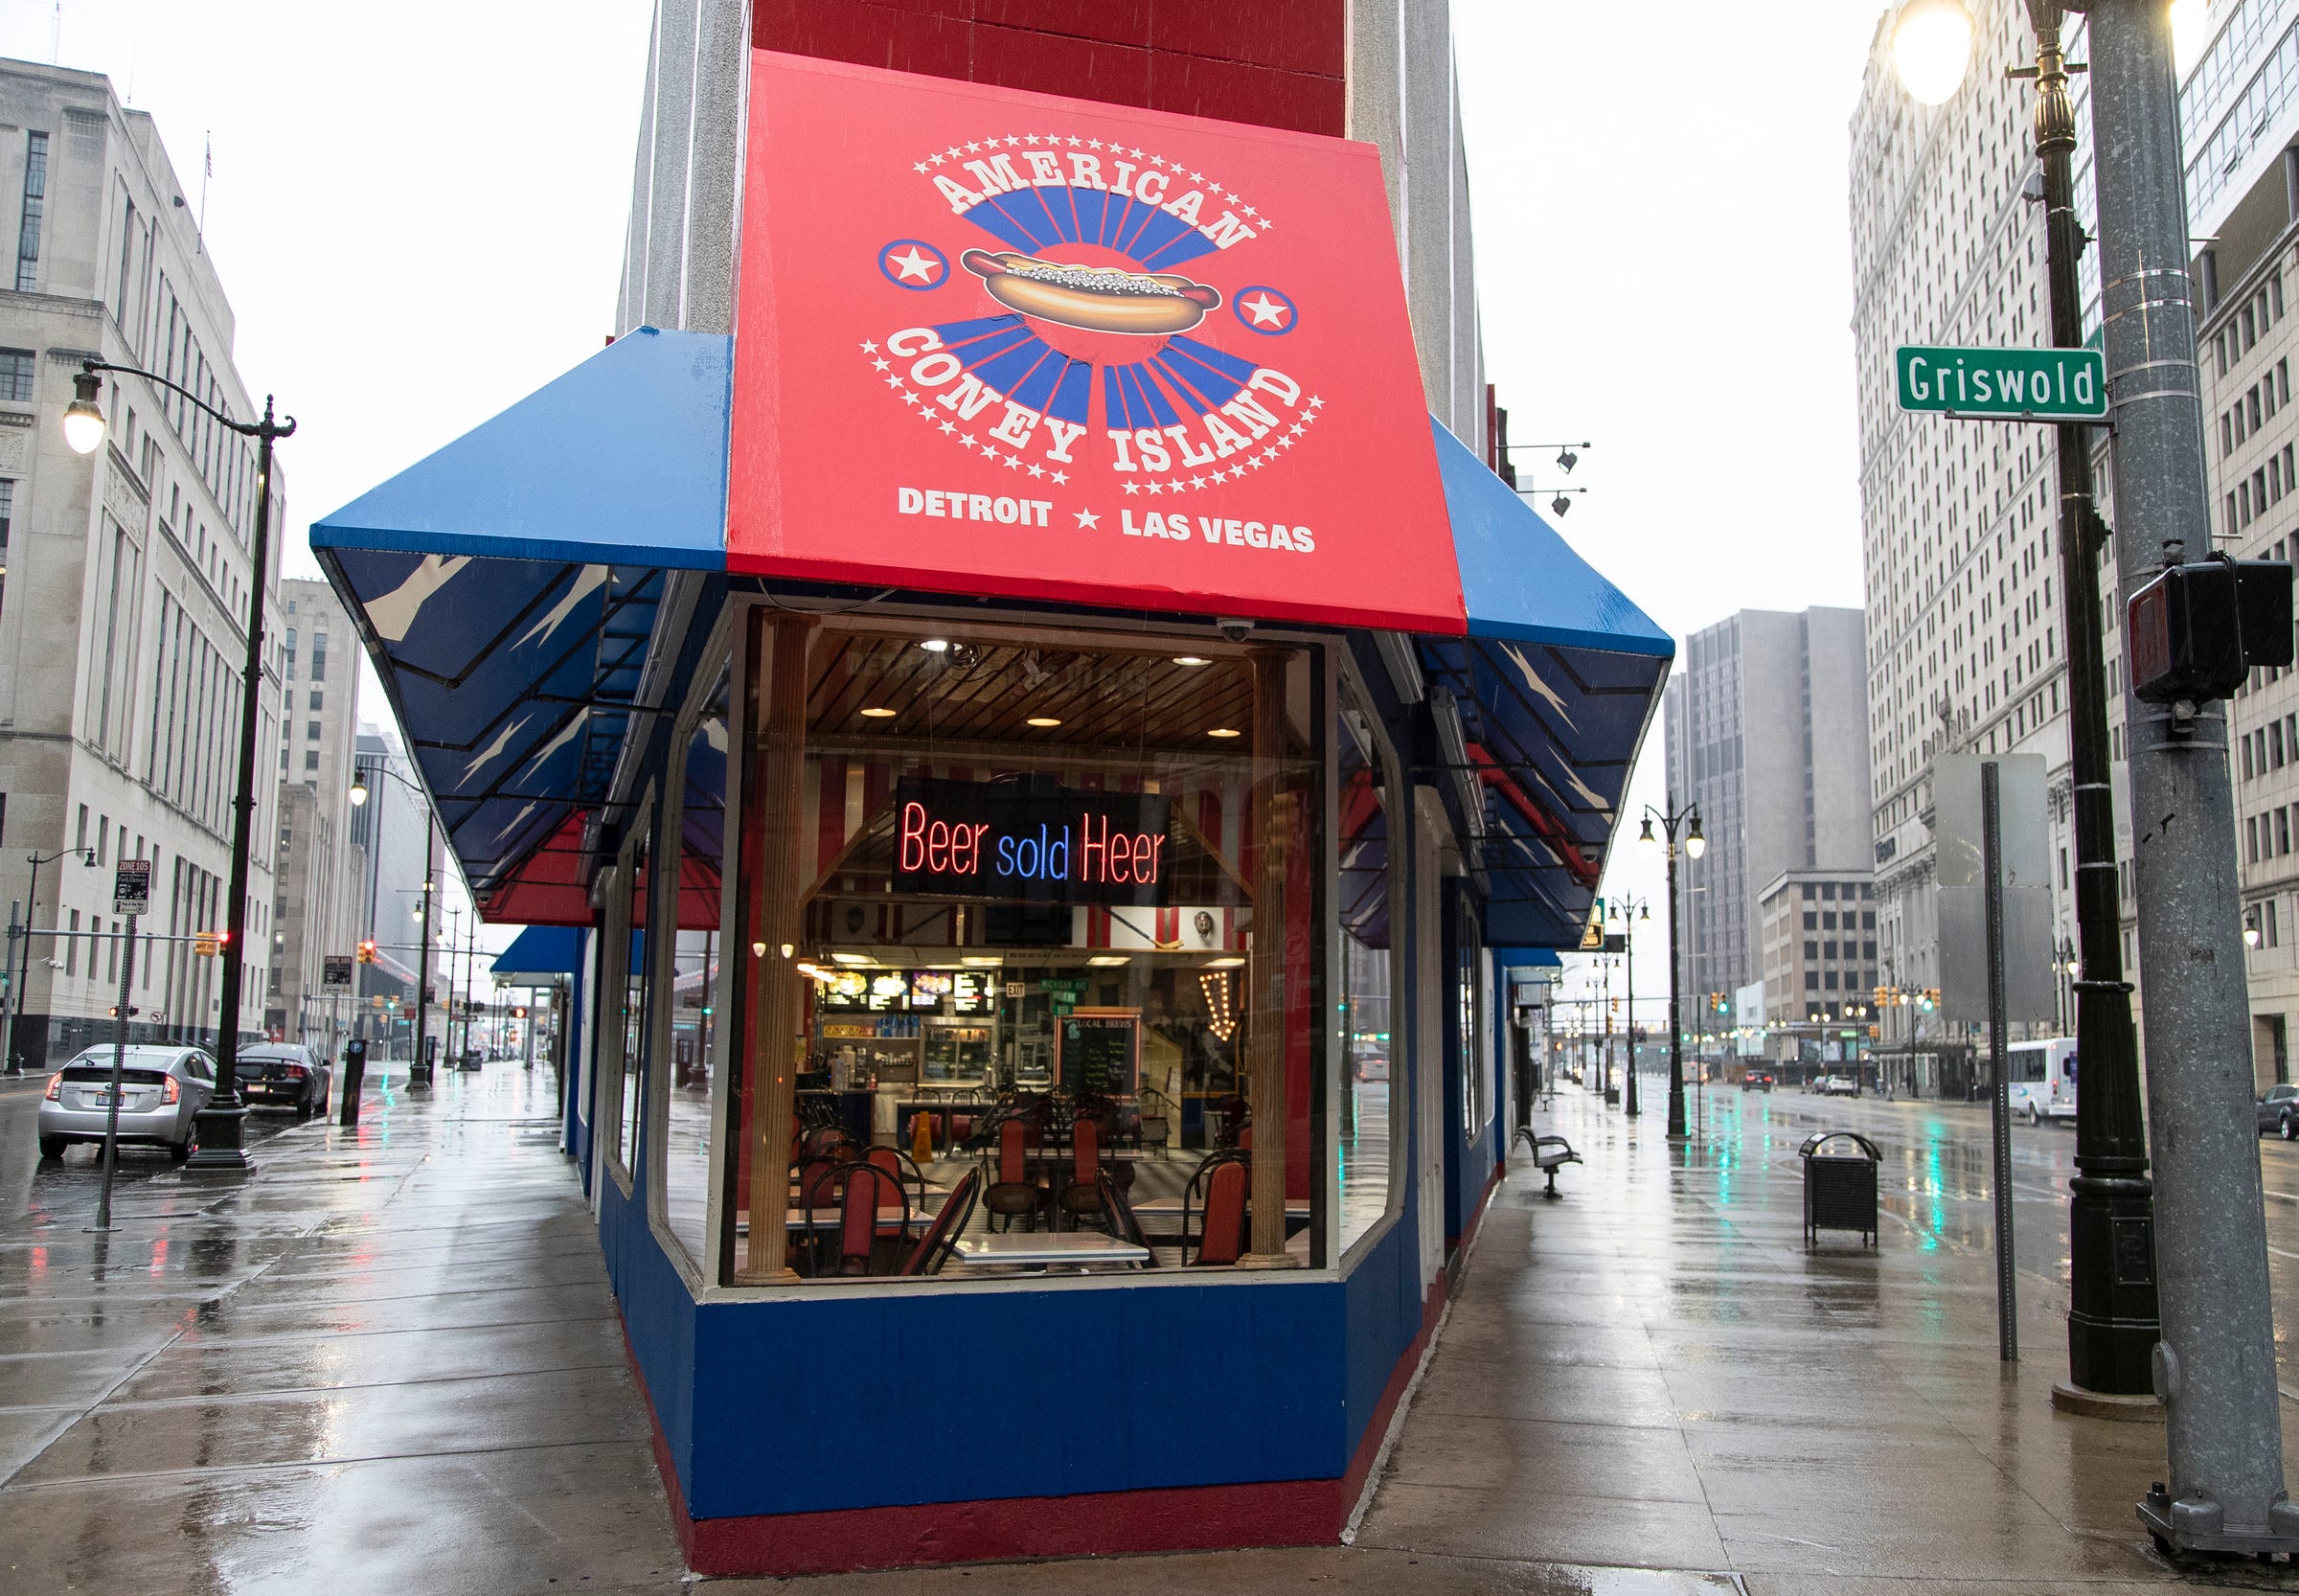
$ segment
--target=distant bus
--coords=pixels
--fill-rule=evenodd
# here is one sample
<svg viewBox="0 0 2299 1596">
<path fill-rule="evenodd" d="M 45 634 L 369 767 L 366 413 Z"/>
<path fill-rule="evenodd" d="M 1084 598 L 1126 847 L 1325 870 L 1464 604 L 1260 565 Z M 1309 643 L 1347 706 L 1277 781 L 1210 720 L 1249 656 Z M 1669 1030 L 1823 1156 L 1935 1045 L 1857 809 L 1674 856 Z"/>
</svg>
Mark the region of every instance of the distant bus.
<svg viewBox="0 0 2299 1596">
<path fill-rule="evenodd" d="M 2008 1044 L 2006 1057 L 2011 1111 L 2035 1126 L 2055 1119 L 2074 1120 L 2077 1113 L 2077 1045 L 2074 1038 L 2060 1037 Z"/>
</svg>

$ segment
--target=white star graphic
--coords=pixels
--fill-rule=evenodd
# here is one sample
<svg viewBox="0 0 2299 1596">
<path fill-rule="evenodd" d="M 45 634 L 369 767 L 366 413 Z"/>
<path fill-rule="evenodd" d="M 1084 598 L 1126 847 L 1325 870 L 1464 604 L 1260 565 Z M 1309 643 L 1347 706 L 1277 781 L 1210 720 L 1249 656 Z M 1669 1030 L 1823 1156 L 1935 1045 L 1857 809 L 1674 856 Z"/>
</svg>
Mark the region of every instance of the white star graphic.
<svg viewBox="0 0 2299 1596">
<path fill-rule="evenodd" d="M 1013 136 L 1008 136 L 1002 141 L 1007 147 L 1012 148 L 1024 141 L 1022 141 Z"/>
<path fill-rule="evenodd" d="M 1319 396 L 1311 396 L 1309 404 L 1312 411 L 1321 409 L 1325 403 Z"/>
<path fill-rule="evenodd" d="M 1168 481 L 1167 487 L 1170 491 L 1177 494 L 1183 491 L 1183 484 L 1177 479 Z"/>
<path fill-rule="evenodd" d="M 1081 143 L 1081 137 L 1074 135 L 1070 135 L 1066 141 L 1067 145 L 1074 148 L 1079 147 Z"/>
<path fill-rule="evenodd" d="M 961 151 L 957 147 L 953 146 L 945 151 L 945 158 L 955 159 Z"/>
<path fill-rule="evenodd" d="M 1259 213 L 1252 207 L 1248 205 L 1244 209 L 1244 215 L 1250 218 L 1258 218 Z"/>
<path fill-rule="evenodd" d="M 1151 155 L 1149 163 L 1154 168 L 1163 169 L 1167 164 L 1162 157 Z"/>
<path fill-rule="evenodd" d="M 1251 314 L 1254 326 L 1283 327 L 1286 312 L 1286 307 L 1271 298 L 1264 292 L 1255 298 L 1241 302 L 1241 307 Z"/>
<path fill-rule="evenodd" d="M 922 282 L 931 282 L 941 262 L 921 253 L 913 244 L 904 255 L 888 257 L 889 262 L 899 268 L 899 279 L 906 281 L 914 278 Z"/>
<path fill-rule="evenodd" d="M 882 356 L 873 360 L 872 364 L 874 370 L 882 372 L 890 369 L 890 363 Z"/>
<path fill-rule="evenodd" d="M 927 167 L 925 163 L 922 162 L 920 163 L 914 163 L 914 171 L 922 174 L 927 171 Z"/>
<path fill-rule="evenodd" d="M 1129 482 L 1122 485 L 1124 492 L 1128 495 L 1134 495 L 1138 490 L 1138 485 Z"/>
<path fill-rule="evenodd" d="M 1299 437 L 1306 429 L 1304 423 L 1298 422 L 1288 429 L 1288 436 Z"/>
<path fill-rule="evenodd" d="M 1128 152 L 1138 160 L 1144 157 L 1145 152 L 1140 148 L 1131 148 Z"/>
<path fill-rule="evenodd" d="M 1193 171 L 1188 174 L 1193 181 L 1201 183 L 1204 181 L 1200 172 Z"/>
<path fill-rule="evenodd" d="M 1102 141 L 1095 139 L 1089 139 L 1087 142 L 1087 148 L 1098 150 L 1104 148 Z"/>
<path fill-rule="evenodd" d="M 1098 528 L 1098 515 L 1089 510 L 1081 510 L 1075 513 L 1078 526 L 1081 530 Z"/>
<path fill-rule="evenodd" d="M 1018 469 L 1021 464 L 1017 457 L 1009 454 L 1004 461 L 1006 467 L 1012 469 Z"/>
<path fill-rule="evenodd" d="M 1230 474 L 1234 480 L 1241 480 L 1245 473 L 1245 467 L 1241 464 L 1231 467 Z"/>
<path fill-rule="evenodd" d="M 1034 463 L 1028 468 L 1028 474 L 1033 478 L 1042 478 L 1045 474 L 1042 467 Z"/>
<path fill-rule="evenodd" d="M 875 341 L 865 340 L 859 345 L 861 352 L 867 353 L 876 353 L 878 348 Z"/>
<path fill-rule="evenodd" d="M 965 146 L 965 149 L 968 152 L 977 152 L 982 148 L 982 145 L 977 142 L 969 142 Z"/>
<path fill-rule="evenodd" d="M 885 379 L 889 386 L 899 387 L 900 384 L 900 377 L 897 375 L 889 374 Z"/>
<path fill-rule="evenodd" d="M 1154 481 L 1147 484 L 1147 490 L 1154 496 L 1161 493 L 1165 490 L 1163 485 Z"/>
<path fill-rule="evenodd" d="M 1278 447 L 1288 449 L 1294 446 L 1294 441 L 1292 437 L 1288 436 L 1279 439 Z"/>
<path fill-rule="evenodd" d="M 995 445 L 986 444 L 979 446 L 979 452 L 986 458 L 993 458 L 997 457 L 998 451 Z"/>
<path fill-rule="evenodd" d="M 940 422 L 938 429 L 942 434 L 948 435 L 955 433 L 955 424 L 945 420 Z"/>
<path fill-rule="evenodd" d="M 941 153 L 937 153 L 931 156 L 927 164 L 931 166 L 938 166 L 944 163 L 946 157 Z"/>
<path fill-rule="evenodd" d="M 1191 488 L 1195 489 L 1201 489 L 1205 484 L 1205 478 L 1200 475 L 1194 475 L 1190 480 Z"/>
<path fill-rule="evenodd" d="M 922 402 L 917 395 L 905 389 L 901 395 L 903 401 L 906 405 L 916 406 Z"/>
<path fill-rule="evenodd" d="M 961 435 L 959 440 L 964 446 L 970 448 L 975 445 L 975 438 L 971 435 Z"/>
<path fill-rule="evenodd" d="M 1051 474 L 1051 481 L 1057 485 L 1065 485 L 1068 479 L 1066 473 L 1057 470 Z"/>
</svg>

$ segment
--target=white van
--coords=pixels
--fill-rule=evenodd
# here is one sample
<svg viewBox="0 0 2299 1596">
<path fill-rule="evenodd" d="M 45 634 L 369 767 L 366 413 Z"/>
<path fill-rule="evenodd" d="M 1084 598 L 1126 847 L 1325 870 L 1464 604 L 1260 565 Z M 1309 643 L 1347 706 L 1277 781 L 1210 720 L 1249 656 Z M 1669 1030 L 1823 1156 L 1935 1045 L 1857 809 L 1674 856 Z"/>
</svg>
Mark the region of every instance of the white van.
<svg viewBox="0 0 2299 1596">
<path fill-rule="evenodd" d="M 2077 1044 L 2074 1038 L 2062 1037 L 2009 1044 L 2006 1051 L 2011 1113 L 2025 1116 L 2032 1126 L 2055 1119 L 2074 1120 L 2077 1114 Z"/>
</svg>

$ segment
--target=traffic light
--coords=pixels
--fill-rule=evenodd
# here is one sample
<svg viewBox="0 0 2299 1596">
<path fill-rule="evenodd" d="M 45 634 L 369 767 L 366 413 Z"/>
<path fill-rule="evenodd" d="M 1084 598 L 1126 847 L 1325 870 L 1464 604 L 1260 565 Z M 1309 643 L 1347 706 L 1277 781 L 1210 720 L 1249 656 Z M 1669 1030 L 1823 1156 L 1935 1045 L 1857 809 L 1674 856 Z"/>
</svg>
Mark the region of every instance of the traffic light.
<svg viewBox="0 0 2299 1596">
<path fill-rule="evenodd" d="M 376 943 L 372 939 L 360 941 L 357 946 L 355 956 L 357 963 L 374 965 L 376 958 Z"/>
<path fill-rule="evenodd" d="M 199 932 L 194 935 L 193 944 L 193 950 L 196 956 L 205 957 L 216 957 L 223 940 L 222 934 L 212 932 Z"/>
<path fill-rule="evenodd" d="M 512 1008 L 511 1015 L 514 1020 L 525 1020 L 528 1016 L 528 1008 L 523 1005 L 518 1005 Z"/>
<path fill-rule="evenodd" d="M 1940 995 L 1939 989 L 1924 989 L 1919 1000 L 1920 1009 L 1927 1013 L 1934 1011 L 1938 1003 Z"/>
</svg>

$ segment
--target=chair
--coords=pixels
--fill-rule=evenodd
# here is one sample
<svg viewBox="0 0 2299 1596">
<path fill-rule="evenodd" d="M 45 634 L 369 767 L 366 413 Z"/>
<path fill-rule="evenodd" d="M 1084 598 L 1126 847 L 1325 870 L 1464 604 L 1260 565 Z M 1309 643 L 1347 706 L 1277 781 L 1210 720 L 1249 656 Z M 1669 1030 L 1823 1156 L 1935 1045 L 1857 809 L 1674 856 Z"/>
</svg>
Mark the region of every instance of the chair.
<svg viewBox="0 0 2299 1596">
<path fill-rule="evenodd" d="M 1250 1123 L 1250 1106 L 1242 1096 L 1232 1094 L 1216 1101 L 1213 1111 L 1219 1118 L 1219 1126 L 1217 1135 L 1217 1146 L 1222 1149 L 1230 1149 L 1239 1146 L 1238 1137 L 1241 1129 Z"/>
<path fill-rule="evenodd" d="M 859 1145 L 841 1125 L 818 1125 L 805 1130 L 800 1145 L 800 1156 L 804 1158 L 826 1154 L 851 1159 L 859 1150 Z"/>
<path fill-rule="evenodd" d="M 1183 1212 L 1183 1260 L 1185 1266 L 1234 1265 L 1244 1253 L 1251 1165 L 1249 1156 L 1231 1151 L 1217 1151 L 1201 1163 L 1185 1191 Z M 1201 1215 L 1195 1257 L 1190 1256 L 1190 1218 L 1194 1203 Z"/>
<path fill-rule="evenodd" d="M 914 1212 L 924 1212 L 926 1183 L 917 1164 L 907 1153 L 897 1148 L 874 1146 L 865 1151 L 863 1157 L 883 1169 L 899 1182 L 907 1181 L 915 1192 Z"/>
<path fill-rule="evenodd" d="M 907 1277 L 938 1274 L 955 1252 L 957 1241 L 964 1231 L 982 1190 L 983 1178 L 979 1170 L 968 1171 L 945 1199 L 940 1211 L 896 1273 Z"/>
<path fill-rule="evenodd" d="M 1073 1126 L 1071 1171 L 1058 1199 L 1060 1212 L 1069 1216 L 1074 1226 L 1088 1216 L 1107 1221 L 1108 1212 L 1103 1197 L 1103 1188 L 1109 1178 L 1101 1162 L 1103 1129 L 1098 1117 L 1080 1117 Z"/>
<path fill-rule="evenodd" d="M 1163 1158 L 1169 1155 L 1171 1129 L 1169 1118 L 1163 1115 L 1145 1115 L 1138 1121 L 1137 1146 L 1145 1151 L 1153 1150 L 1158 1157 Z"/>
<path fill-rule="evenodd" d="M 835 1235 L 837 1245 L 837 1273 L 853 1277 L 894 1272 L 894 1262 L 900 1257 L 902 1239 L 907 1237 L 912 1210 L 902 1182 L 880 1165 L 863 1159 L 837 1165 L 831 1177 L 835 1189 L 838 1220 L 835 1230 L 818 1232 L 815 1220 L 818 1210 L 809 1204 L 807 1213 L 808 1238 L 816 1253 L 814 1273 L 828 1273 L 819 1253 L 825 1236 Z M 899 1216 L 892 1247 L 878 1245 L 889 1209 Z"/>
<path fill-rule="evenodd" d="M 1141 1247 L 1148 1256 L 1143 1266 L 1151 1268 L 1158 1267 L 1154 1249 L 1149 1243 L 1127 1195 L 1109 1176 L 1108 1170 L 1102 1173 L 1102 1196 L 1105 1213 L 1108 1217 L 1110 1233 L 1118 1239 Z"/>
<path fill-rule="evenodd" d="M 990 1215 L 1006 1219 L 1003 1228 L 1010 1231 L 1013 1218 L 1027 1216 L 1033 1230 L 1045 1206 L 1045 1186 L 1034 1167 L 1029 1151 L 1029 1126 L 1019 1115 L 1006 1119 L 1000 1127 L 994 1176 L 982 1198 Z"/>
</svg>

